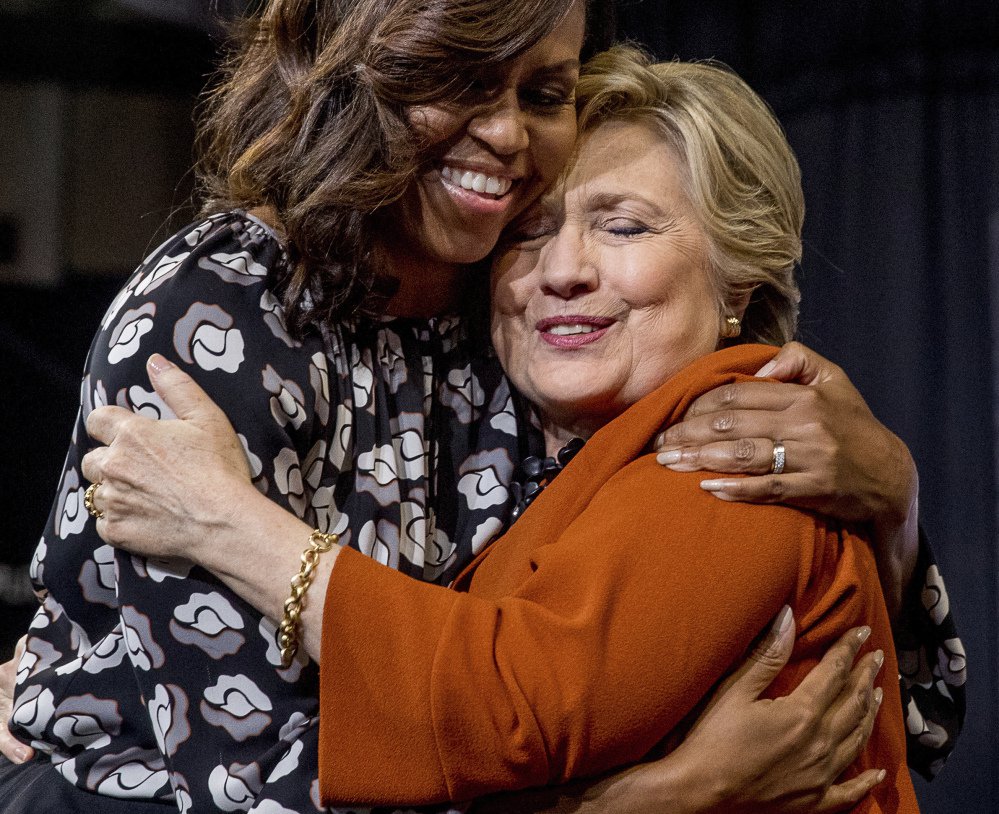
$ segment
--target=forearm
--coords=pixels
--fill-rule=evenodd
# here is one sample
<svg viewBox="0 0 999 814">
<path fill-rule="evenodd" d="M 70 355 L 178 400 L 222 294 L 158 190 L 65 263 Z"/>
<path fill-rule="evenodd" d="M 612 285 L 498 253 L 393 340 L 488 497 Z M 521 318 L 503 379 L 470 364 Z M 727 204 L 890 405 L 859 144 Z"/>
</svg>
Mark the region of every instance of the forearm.
<svg viewBox="0 0 999 814">
<path fill-rule="evenodd" d="M 902 606 L 902 599 L 913 576 L 919 548 L 918 516 L 918 473 L 909 451 L 897 438 L 898 444 L 896 471 L 903 473 L 898 482 L 904 485 L 893 504 L 876 516 L 873 525 L 873 539 L 881 584 L 891 621 L 896 622 Z"/>
<path fill-rule="evenodd" d="M 277 624 L 284 614 L 284 604 L 289 597 L 291 579 L 302 569 L 301 557 L 308 545 L 312 529 L 296 516 L 261 494 L 248 483 L 232 490 L 231 511 L 225 524 L 219 526 L 211 540 L 192 545 L 191 559 L 214 574 L 239 596 Z M 339 545 L 320 556 L 314 579 L 307 593 L 301 620 L 299 649 L 318 663 L 320 656 L 323 602 L 333 565 L 339 552 Z"/>
<path fill-rule="evenodd" d="M 714 810 L 708 800 L 710 793 L 707 786 L 698 780 L 695 766 L 688 761 L 685 753 L 681 749 L 656 762 L 638 765 L 597 780 L 579 781 L 562 786 L 533 789 L 517 793 L 491 795 L 476 801 L 469 814 L 501 814 L 512 810 L 537 814 L 671 814 L 706 814 Z"/>
</svg>

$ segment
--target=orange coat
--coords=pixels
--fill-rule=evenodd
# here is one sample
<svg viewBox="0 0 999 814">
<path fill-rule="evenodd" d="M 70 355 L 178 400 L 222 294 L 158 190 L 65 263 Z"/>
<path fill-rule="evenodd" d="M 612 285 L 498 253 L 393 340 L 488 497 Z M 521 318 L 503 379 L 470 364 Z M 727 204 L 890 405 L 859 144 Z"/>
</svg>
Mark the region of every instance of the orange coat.
<svg viewBox="0 0 999 814">
<path fill-rule="evenodd" d="M 677 421 L 694 398 L 719 384 L 745 379 L 772 355 L 773 349 L 742 345 L 700 359 L 597 433 L 505 536 L 480 555 L 456 581 L 457 591 L 417 582 L 346 548 L 337 559 L 327 591 L 321 663 L 320 786 L 324 801 L 403 805 L 469 799 L 498 790 L 558 783 L 638 761 L 667 736 L 679 734 L 685 716 L 746 653 L 753 640 L 786 602 L 793 607 L 799 631 L 791 661 L 771 690 L 786 695 L 847 628 L 868 623 L 874 631 L 865 648 L 886 651 L 881 676 L 885 696 L 872 737 L 853 771 L 884 767 L 889 777 L 856 809 L 865 812 L 918 812 L 906 765 L 904 728 L 890 628 L 871 552 L 865 542 L 823 518 L 793 508 L 722 502 L 698 488 L 703 473 L 680 474 L 661 467 L 646 450 L 661 426 Z"/>
</svg>

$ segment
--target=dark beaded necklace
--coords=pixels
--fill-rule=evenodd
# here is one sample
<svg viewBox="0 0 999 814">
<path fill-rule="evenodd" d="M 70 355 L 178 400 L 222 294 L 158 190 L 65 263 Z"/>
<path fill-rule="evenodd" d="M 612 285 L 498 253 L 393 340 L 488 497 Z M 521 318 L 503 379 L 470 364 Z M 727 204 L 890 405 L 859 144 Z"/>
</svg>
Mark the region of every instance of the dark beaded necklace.
<svg viewBox="0 0 999 814">
<path fill-rule="evenodd" d="M 522 481 L 510 484 L 514 499 L 514 506 L 511 512 L 511 521 L 517 520 L 540 493 L 562 470 L 582 448 L 585 442 L 579 438 L 574 438 L 559 450 L 556 456 L 541 458 L 537 456 L 530 456 L 524 459 L 521 466 L 523 476 Z"/>
</svg>

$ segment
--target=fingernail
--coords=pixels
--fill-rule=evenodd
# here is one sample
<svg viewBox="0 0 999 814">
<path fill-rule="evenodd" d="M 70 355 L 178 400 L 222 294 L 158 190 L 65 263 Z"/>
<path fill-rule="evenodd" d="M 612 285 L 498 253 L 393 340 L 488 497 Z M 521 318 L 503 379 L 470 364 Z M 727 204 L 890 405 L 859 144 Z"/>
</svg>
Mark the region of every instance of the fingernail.
<svg viewBox="0 0 999 814">
<path fill-rule="evenodd" d="M 884 652 L 881 650 L 876 651 L 874 659 L 879 670 L 884 662 Z"/>
<path fill-rule="evenodd" d="M 789 605 L 785 605 L 779 613 L 775 621 L 778 635 L 783 635 L 790 627 L 793 621 L 793 611 Z"/>
<path fill-rule="evenodd" d="M 173 364 L 163 356 L 159 354 L 153 354 L 148 361 L 148 366 L 153 369 L 157 373 L 161 373 L 173 367 Z"/>
<path fill-rule="evenodd" d="M 790 606 L 785 605 L 777 615 L 767 633 L 762 645 L 764 650 L 769 650 L 776 649 L 783 639 L 791 625 L 793 618 L 793 614 Z"/>
<path fill-rule="evenodd" d="M 873 694 L 874 701 L 877 706 L 880 706 L 883 700 L 883 695 L 884 695 L 882 687 L 876 687 Z"/>
<path fill-rule="evenodd" d="M 29 753 L 27 747 L 19 747 L 14 750 L 14 758 L 17 763 L 24 763 L 28 758 Z"/>
<path fill-rule="evenodd" d="M 719 491 L 723 491 L 733 487 L 735 482 L 729 480 L 713 479 L 700 481 L 700 487 L 705 490 L 710 492 Z"/>
<path fill-rule="evenodd" d="M 880 783 L 885 779 L 886 775 L 886 770 L 882 769 L 878 773 L 876 777 L 876 783 Z"/>
<path fill-rule="evenodd" d="M 681 459 L 681 452 L 678 450 L 672 450 L 657 454 L 657 462 L 663 465 L 668 465 L 678 463 Z"/>
<path fill-rule="evenodd" d="M 665 444 L 665 433 L 659 433 L 655 438 L 653 443 L 653 447 L 656 448 L 660 447 Z"/>
<path fill-rule="evenodd" d="M 871 628 L 868 626 L 862 626 L 857 632 L 857 636 L 861 644 L 867 641 L 871 633 Z"/>
<path fill-rule="evenodd" d="M 770 361 L 759 370 L 755 375 L 757 377 L 766 377 L 775 369 L 776 365 L 776 361 Z"/>
</svg>

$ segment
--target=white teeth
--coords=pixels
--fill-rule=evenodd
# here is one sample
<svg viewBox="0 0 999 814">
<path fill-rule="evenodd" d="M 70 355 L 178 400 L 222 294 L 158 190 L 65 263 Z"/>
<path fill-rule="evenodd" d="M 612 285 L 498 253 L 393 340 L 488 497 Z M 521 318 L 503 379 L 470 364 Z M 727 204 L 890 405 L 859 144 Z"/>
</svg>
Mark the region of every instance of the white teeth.
<svg viewBox="0 0 999 814">
<path fill-rule="evenodd" d="M 560 336 L 566 336 L 591 333 L 598 329 L 592 325 L 574 324 L 554 325 L 548 331 L 549 333 Z"/>
<path fill-rule="evenodd" d="M 467 190 L 493 195 L 500 197 L 508 192 L 512 185 L 512 180 L 483 174 L 449 167 L 445 165 L 441 170 L 441 175 L 444 179 L 456 184 Z"/>
</svg>

